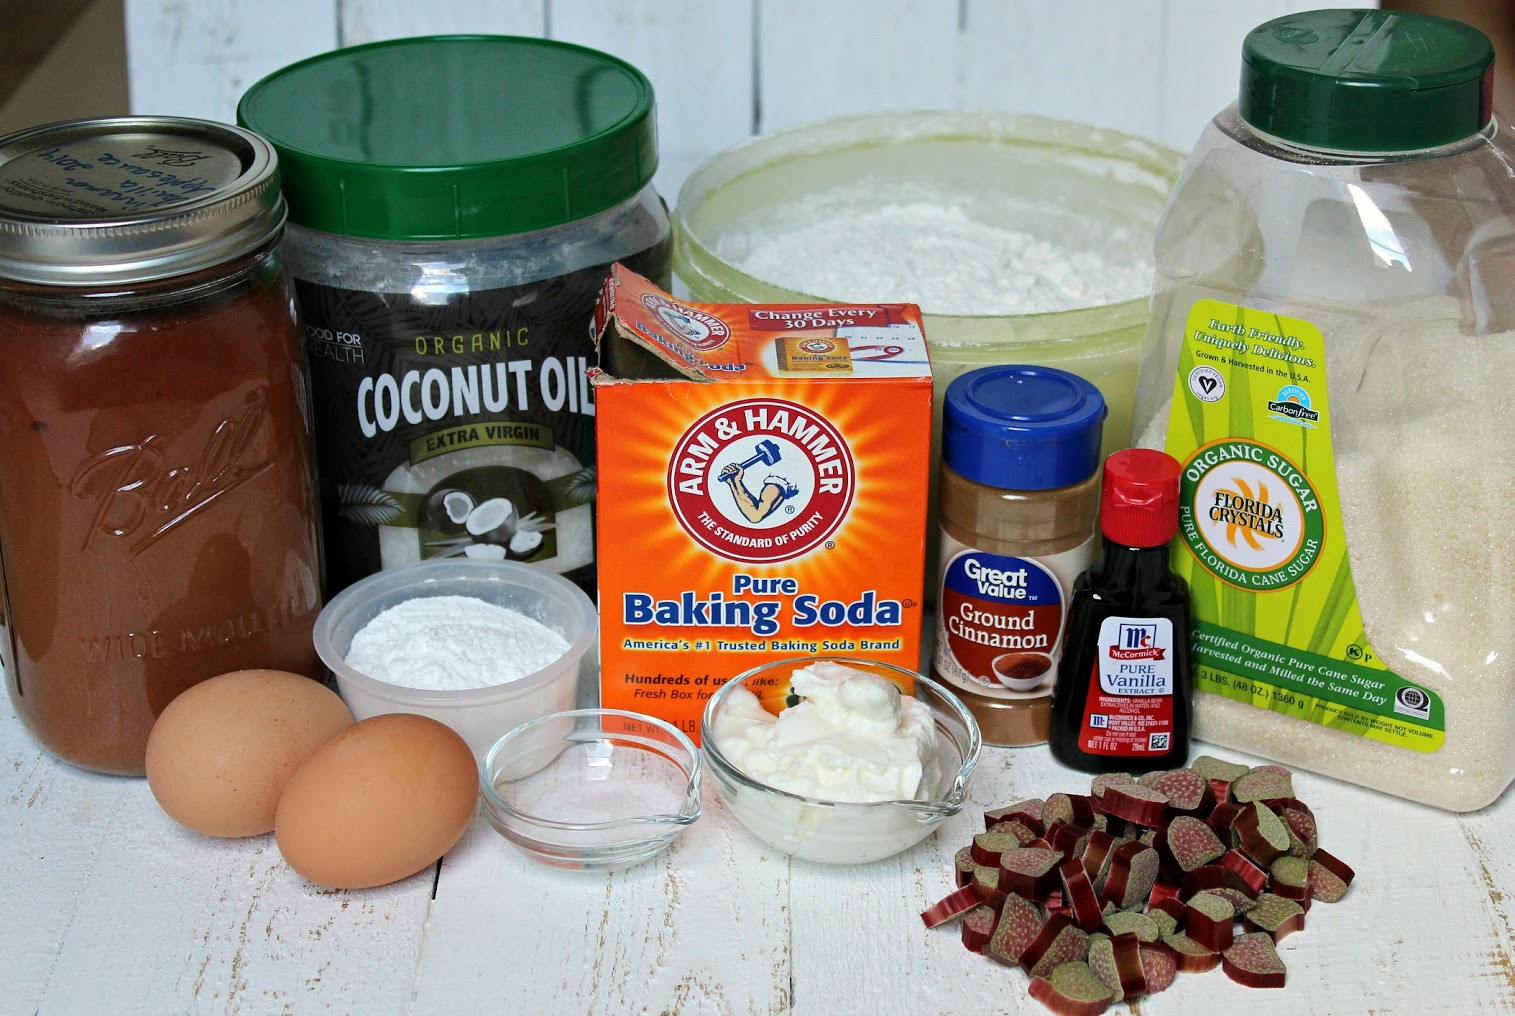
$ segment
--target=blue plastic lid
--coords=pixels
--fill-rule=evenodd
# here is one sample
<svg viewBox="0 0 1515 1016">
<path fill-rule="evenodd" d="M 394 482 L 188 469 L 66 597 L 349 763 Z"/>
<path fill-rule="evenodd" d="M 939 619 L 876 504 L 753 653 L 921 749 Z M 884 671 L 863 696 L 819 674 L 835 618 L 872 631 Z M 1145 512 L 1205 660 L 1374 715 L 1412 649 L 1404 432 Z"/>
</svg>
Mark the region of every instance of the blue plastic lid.
<svg viewBox="0 0 1515 1016">
<path fill-rule="evenodd" d="M 1073 485 L 1093 475 L 1099 467 L 1103 421 L 1108 411 L 1099 389 L 1082 377 L 1051 367 L 1007 365 L 975 369 L 956 378 L 947 389 L 944 413 L 943 462 L 961 477 L 984 485 L 1007 490 L 1048 490 Z"/>
</svg>

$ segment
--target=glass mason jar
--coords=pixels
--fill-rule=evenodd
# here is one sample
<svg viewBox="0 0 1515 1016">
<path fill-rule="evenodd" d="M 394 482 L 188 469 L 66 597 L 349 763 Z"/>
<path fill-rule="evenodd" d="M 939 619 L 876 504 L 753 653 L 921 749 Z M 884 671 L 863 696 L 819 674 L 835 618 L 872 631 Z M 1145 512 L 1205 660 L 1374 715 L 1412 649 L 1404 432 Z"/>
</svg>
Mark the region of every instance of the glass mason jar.
<svg viewBox="0 0 1515 1016">
<path fill-rule="evenodd" d="M 0 638 L 10 696 L 22 721 L 47 750 L 68 763 L 106 773 L 141 774 L 148 730 L 167 703 L 192 684 L 230 670 L 268 668 L 320 675 L 310 632 L 321 603 L 306 365 L 292 291 L 277 250 L 285 214 L 273 149 L 248 131 L 175 117 L 135 117 L 42 126 L 0 138 L 0 552 L 3 556 L 5 638 Z"/>
<path fill-rule="evenodd" d="M 1182 524 L 1173 561 L 1194 595 L 1195 737 L 1445 808 L 1470 811 L 1494 801 L 1515 776 L 1515 645 L 1508 620 L 1515 607 L 1509 564 L 1515 560 L 1515 388 L 1515 148 L 1490 115 L 1491 45 L 1475 30 L 1454 21 L 1382 11 L 1336 10 L 1291 15 L 1262 25 L 1246 37 L 1240 101 L 1214 118 L 1188 161 L 1158 231 L 1154 296 L 1135 416 L 1137 443 L 1167 450 L 1184 464 Z"/>
</svg>

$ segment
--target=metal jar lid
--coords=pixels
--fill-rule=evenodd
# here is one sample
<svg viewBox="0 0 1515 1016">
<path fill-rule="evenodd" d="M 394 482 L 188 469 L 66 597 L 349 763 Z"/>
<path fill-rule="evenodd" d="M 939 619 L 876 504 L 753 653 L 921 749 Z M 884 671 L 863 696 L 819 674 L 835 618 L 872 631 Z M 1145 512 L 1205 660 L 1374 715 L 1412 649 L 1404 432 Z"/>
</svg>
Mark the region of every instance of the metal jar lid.
<svg viewBox="0 0 1515 1016">
<path fill-rule="evenodd" d="M 287 216 L 274 149 L 256 134 L 228 125 L 186 118 L 141 116 L 67 122 L 36 127 L 0 137 L 0 278 L 47 285 L 88 287 L 136 283 L 182 275 L 216 266 L 257 248 L 278 234 Z"/>
</svg>

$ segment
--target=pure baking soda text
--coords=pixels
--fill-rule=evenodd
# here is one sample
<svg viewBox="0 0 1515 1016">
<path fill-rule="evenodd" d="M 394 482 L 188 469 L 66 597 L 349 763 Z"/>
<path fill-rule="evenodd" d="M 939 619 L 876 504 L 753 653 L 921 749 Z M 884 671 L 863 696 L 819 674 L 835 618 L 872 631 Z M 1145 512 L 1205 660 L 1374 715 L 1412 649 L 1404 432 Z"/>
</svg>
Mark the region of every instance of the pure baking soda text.
<svg viewBox="0 0 1515 1016">
<path fill-rule="evenodd" d="M 592 372 L 598 426 L 600 605 L 602 617 L 602 705 L 657 714 L 696 736 L 704 703 L 727 679 L 769 660 L 816 654 L 855 655 L 918 668 L 931 419 L 931 380 L 919 311 L 908 305 L 772 306 L 684 304 L 619 266 L 606 284 L 596 316 L 600 368 Z M 767 704 L 779 707 L 788 688 L 772 688 Z"/>
</svg>

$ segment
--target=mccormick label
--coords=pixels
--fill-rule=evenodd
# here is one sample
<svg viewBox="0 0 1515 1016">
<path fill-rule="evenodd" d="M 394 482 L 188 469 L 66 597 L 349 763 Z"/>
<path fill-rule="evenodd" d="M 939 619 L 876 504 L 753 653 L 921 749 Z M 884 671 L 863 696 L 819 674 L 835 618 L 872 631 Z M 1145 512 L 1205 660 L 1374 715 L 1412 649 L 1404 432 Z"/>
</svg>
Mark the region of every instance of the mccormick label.
<svg viewBox="0 0 1515 1016">
<path fill-rule="evenodd" d="M 602 633 L 601 699 L 605 707 L 653 713 L 696 737 L 705 702 L 727 679 L 765 662 L 816 654 L 838 654 L 882 660 L 914 670 L 919 667 L 932 385 L 919 311 L 906 305 L 734 306 L 681 303 L 619 265 L 606 284 L 596 315 L 600 368 L 592 372 L 599 436 L 599 586 Z"/>
<path fill-rule="evenodd" d="M 1079 747 L 1089 754 L 1127 756 L 1168 752 L 1172 747 L 1174 705 L 1173 626 L 1169 618 L 1132 618 L 1113 616 L 1104 619 L 1099 630 L 1095 667 L 1091 670 L 1089 693 L 1079 737 Z"/>
</svg>

